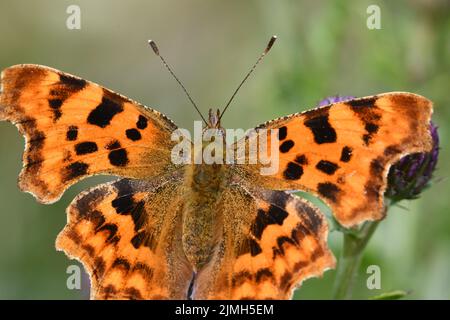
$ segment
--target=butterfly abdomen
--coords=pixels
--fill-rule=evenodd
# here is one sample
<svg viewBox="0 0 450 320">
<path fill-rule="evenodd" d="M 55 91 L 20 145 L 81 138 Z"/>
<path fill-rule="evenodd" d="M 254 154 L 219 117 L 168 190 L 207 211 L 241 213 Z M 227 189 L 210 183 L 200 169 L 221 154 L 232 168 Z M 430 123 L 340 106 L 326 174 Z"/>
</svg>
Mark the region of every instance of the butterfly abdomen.
<svg viewBox="0 0 450 320">
<path fill-rule="evenodd" d="M 220 238 L 221 233 L 222 219 L 220 212 L 216 209 L 219 196 L 225 187 L 226 175 L 226 171 L 225 166 L 216 164 L 200 164 L 189 166 L 186 171 L 186 203 L 183 214 L 183 224 L 182 239 L 184 252 L 194 268 L 198 270 L 208 262 Z"/>
</svg>

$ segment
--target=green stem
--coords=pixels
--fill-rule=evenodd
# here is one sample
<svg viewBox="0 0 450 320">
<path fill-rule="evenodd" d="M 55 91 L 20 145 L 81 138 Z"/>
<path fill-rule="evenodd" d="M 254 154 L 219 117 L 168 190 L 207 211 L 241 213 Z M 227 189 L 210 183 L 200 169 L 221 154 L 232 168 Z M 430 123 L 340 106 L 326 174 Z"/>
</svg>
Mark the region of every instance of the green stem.
<svg viewBox="0 0 450 320">
<path fill-rule="evenodd" d="M 370 221 L 363 224 L 363 226 L 358 230 L 354 232 L 343 232 L 344 237 L 343 248 L 338 264 L 333 292 L 333 299 L 351 299 L 353 284 L 361 262 L 362 254 L 368 242 L 375 231 L 380 221 Z"/>
</svg>

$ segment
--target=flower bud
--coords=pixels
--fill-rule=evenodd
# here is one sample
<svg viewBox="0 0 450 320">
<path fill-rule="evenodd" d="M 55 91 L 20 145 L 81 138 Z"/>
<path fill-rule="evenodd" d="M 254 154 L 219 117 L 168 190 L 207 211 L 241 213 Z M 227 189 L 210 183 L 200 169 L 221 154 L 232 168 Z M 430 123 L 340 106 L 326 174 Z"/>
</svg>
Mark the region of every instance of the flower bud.
<svg viewBox="0 0 450 320">
<path fill-rule="evenodd" d="M 431 132 L 433 146 L 430 152 L 410 154 L 402 158 L 390 168 L 388 176 L 388 186 L 385 195 L 395 202 L 405 199 L 414 199 L 418 198 L 421 192 L 428 187 L 432 178 L 438 160 L 439 150 L 439 139 L 437 127 L 431 121 L 430 126 L 430 134 Z"/>
</svg>

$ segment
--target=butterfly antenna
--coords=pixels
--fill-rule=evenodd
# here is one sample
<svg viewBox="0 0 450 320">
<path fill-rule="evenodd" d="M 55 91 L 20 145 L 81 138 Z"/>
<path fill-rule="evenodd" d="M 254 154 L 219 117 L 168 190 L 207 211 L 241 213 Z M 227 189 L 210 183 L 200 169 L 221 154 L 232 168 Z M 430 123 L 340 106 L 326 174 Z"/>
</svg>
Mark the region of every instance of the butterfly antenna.
<svg viewBox="0 0 450 320">
<path fill-rule="evenodd" d="M 165 60 L 160 54 L 159 50 L 156 44 L 153 40 L 148 40 L 148 42 L 150 46 L 153 50 L 156 55 L 160 58 L 163 64 L 169 72 L 181 87 L 184 92 L 187 96 L 190 101 L 206 125 L 208 125 L 208 123 L 205 119 L 192 98 L 185 87 L 179 79 L 174 73 Z"/>
<path fill-rule="evenodd" d="M 236 89 L 231 97 L 220 115 L 219 120 L 220 122 L 220 120 L 229 106 L 240 89 L 245 82 L 253 72 L 254 71 L 256 67 L 269 51 L 272 47 L 277 38 L 277 36 L 273 35 L 275 36 L 272 36 L 267 45 L 265 49 L 259 57 L 255 63 Z"/>
</svg>

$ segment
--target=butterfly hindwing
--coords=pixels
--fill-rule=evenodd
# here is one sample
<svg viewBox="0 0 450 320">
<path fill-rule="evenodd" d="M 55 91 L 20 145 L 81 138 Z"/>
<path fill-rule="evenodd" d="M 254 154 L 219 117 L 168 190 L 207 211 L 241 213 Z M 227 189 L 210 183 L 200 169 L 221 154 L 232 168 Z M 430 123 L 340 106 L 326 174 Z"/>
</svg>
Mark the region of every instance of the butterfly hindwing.
<svg viewBox="0 0 450 320">
<path fill-rule="evenodd" d="M 180 196 L 180 177 L 170 177 L 164 180 L 148 182 L 139 180 L 121 179 L 114 182 L 101 185 L 79 195 L 67 209 L 68 223 L 58 237 L 56 246 L 70 257 L 79 259 L 83 263 L 91 278 L 91 298 L 98 299 L 186 299 L 189 285 L 192 277 L 192 270 L 184 255 L 181 245 L 182 202 Z"/>
<path fill-rule="evenodd" d="M 432 111 L 432 102 L 421 96 L 409 93 L 388 93 L 341 102 L 274 120 L 262 125 L 259 129 L 278 129 L 279 168 L 275 174 L 261 175 L 259 165 L 236 165 L 237 174 L 245 180 L 265 188 L 280 190 L 300 190 L 311 191 L 321 198 L 329 205 L 338 221 L 345 226 L 349 227 L 366 220 L 377 220 L 384 217 L 383 194 L 386 187 L 388 168 L 405 154 L 428 151 L 431 147 L 431 140 L 429 130 L 429 123 Z M 251 139 L 257 139 L 256 135 L 247 139 L 247 143 L 252 143 Z M 268 150 L 270 150 L 270 135 L 267 136 Z"/>
<path fill-rule="evenodd" d="M 227 218 L 223 226 L 223 233 L 209 264 L 197 274 L 192 298 L 199 299 L 290 299 L 294 290 L 306 278 L 322 275 L 325 270 L 334 266 L 335 260 L 327 245 L 327 225 L 323 215 L 308 202 L 285 192 L 249 188 L 236 184 L 230 186 L 222 195 L 217 207 Z"/>
<path fill-rule="evenodd" d="M 111 174 L 134 178 L 147 178 L 169 172 L 175 169 L 170 158 L 172 143 L 170 138 L 171 132 L 177 128 L 172 122 L 160 113 L 93 83 L 50 68 L 36 65 L 17 65 L 4 70 L 1 77 L 0 120 L 7 120 L 17 125 L 22 134 L 26 137 L 26 146 L 23 158 L 24 167 L 19 178 L 19 184 L 22 190 L 30 192 L 35 195 L 40 202 L 48 203 L 57 201 L 67 187 L 84 177 L 101 173 Z"/>
</svg>

